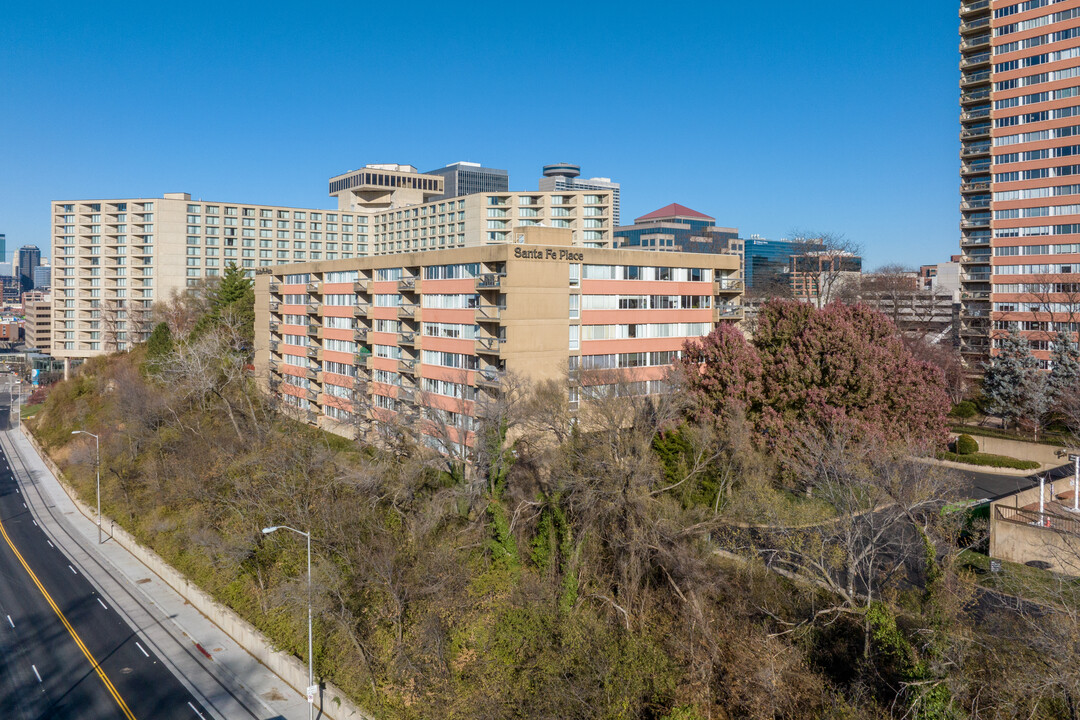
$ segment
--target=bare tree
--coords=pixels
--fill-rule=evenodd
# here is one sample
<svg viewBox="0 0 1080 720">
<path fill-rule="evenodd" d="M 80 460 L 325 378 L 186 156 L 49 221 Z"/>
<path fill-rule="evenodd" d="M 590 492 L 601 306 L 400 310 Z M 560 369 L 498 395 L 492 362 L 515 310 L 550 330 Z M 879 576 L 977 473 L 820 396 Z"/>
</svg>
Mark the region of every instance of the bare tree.
<svg viewBox="0 0 1080 720">
<path fill-rule="evenodd" d="M 836 424 L 820 429 L 807 430 L 800 435 L 801 449 L 792 460 L 804 484 L 814 489 L 814 495 L 835 509 L 835 518 L 806 527 L 767 527 L 750 534 L 742 532 L 733 535 L 746 543 L 735 547 L 756 553 L 768 567 L 826 590 L 836 601 L 817 607 L 810 616 L 791 622 L 791 627 L 851 612 L 865 618 L 864 653 L 869 655 L 869 618 L 866 612 L 872 604 L 883 599 L 887 587 L 901 587 L 925 567 L 927 542 L 932 544 L 940 508 L 947 497 L 947 474 L 941 469 L 913 461 L 903 450 L 891 449 L 864 438 L 858 439 L 843 424 Z"/>
<path fill-rule="evenodd" d="M 405 391 L 410 402 L 414 402 L 420 410 L 420 416 L 417 422 L 417 430 L 433 447 L 430 456 L 434 462 L 460 481 L 465 479 L 468 467 L 472 459 L 472 448 L 476 445 L 478 420 L 475 410 L 477 405 L 477 389 L 469 384 L 467 371 L 461 370 L 456 373 L 453 382 L 448 383 L 453 389 L 453 395 L 442 395 L 422 389 Z"/>
<path fill-rule="evenodd" d="M 196 285 L 189 287 L 182 291 L 173 291 L 167 300 L 159 301 L 152 308 L 152 319 L 155 324 L 161 322 L 166 323 L 173 337 L 179 339 L 186 338 L 193 329 L 200 318 L 210 313 L 212 292 L 220 281 L 216 276 L 210 278 L 201 278 Z"/>
<path fill-rule="evenodd" d="M 853 275 L 860 272 L 862 248 L 860 244 L 839 233 L 794 230 L 790 233 L 792 241 L 798 243 L 798 249 L 792 254 L 790 272 L 797 286 L 795 294 L 798 298 L 812 302 L 820 307 L 841 298 L 844 283 Z"/>
<path fill-rule="evenodd" d="M 192 342 L 179 343 L 161 360 L 156 374 L 159 381 L 174 388 L 172 397 L 186 403 L 205 407 L 208 400 L 215 399 L 225 411 L 239 440 L 246 440 L 249 432 L 260 433 L 256 404 L 257 398 L 248 370 L 249 352 L 239 320 L 226 315 L 221 322 Z M 174 417 L 179 418 L 182 414 L 179 408 L 173 408 Z M 245 417 L 251 423 L 245 423 L 247 430 L 241 424 Z"/>
</svg>

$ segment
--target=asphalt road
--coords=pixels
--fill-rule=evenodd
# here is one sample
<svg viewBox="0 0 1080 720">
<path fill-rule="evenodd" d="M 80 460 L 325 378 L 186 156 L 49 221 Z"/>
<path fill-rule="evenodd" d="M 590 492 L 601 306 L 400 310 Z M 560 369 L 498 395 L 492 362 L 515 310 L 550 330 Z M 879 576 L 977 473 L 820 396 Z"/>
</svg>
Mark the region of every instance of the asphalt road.
<svg viewBox="0 0 1080 720">
<path fill-rule="evenodd" d="M 957 469 L 953 471 L 957 474 L 964 496 L 973 499 L 991 499 L 1032 487 L 1038 484 L 1038 475 L 1022 476 L 999 475 L 983 472 Z M 1048 483 L 1063 480 L 1067 481 L 1073 477 L 1074 468 L 1070 463 L 1051 470 L 1046 473 Z"/>
<path fill-rule="evenodd" d="M 27 506 L 7 456 L 0 449 L 0 718 L 7 720 L 99 720 L 108 718 L 182 720 L 212 717 L 135 633 L 36 523 Z M 5 394 L 0 405 L 0 430 L 7 429 L 8 409 Z"/>
</svg>

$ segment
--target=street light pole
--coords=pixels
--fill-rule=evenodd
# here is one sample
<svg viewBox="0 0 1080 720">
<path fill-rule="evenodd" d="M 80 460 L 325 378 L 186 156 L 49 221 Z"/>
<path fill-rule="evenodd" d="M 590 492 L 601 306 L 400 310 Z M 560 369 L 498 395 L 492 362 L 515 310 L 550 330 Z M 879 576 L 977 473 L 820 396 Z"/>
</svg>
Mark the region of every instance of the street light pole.
<svg viewBox="0 0 1080 720">
<path fill-rule="evenodd" d="M 312 594 L 311 571 L 311 537 L 310 532 L 304 532 L 288 526 L 274 526 L 261 529 L 263 534 L 269 534 L 281 529 L 289 530 L 305 537 L 307 541 L 307 567 L 308 599 L 308 662 L 309 720 L 314 720 L 314 694 L 310 692 L 313 685 L 313 655 L 312 632 Z"/>
<path fill-rule="evenodd" d="M 102 526 L 101 505 L 100 482 L 100 457 L 99 436 L 95 434 L 82 430 L 74 430 L 71 434 L 83 434 L 91 436 L 95 439 L 96 460 L 95 466 L 96 472 L 96 489 L 97 511 L 97 522 L 99 538 L 99 544 L 102 544 Z"/>
</svg>

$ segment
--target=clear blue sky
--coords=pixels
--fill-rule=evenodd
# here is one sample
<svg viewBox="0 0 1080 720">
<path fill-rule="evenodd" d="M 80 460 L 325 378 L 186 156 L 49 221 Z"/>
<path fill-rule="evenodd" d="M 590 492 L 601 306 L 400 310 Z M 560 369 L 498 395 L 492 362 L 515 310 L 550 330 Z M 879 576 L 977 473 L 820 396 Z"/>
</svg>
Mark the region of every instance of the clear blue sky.
<svg viewBox="0 0 1080 720">
<path fill-rule="evenodd" d="M 327 178 L 372 162 L 403 162 L 425 170 L 462 159 L 509 170 L 512 189 L 535 189 L 542 164 L 561 161 L 579 163 L 584 176 L 608 176 L 622 183 L 623 221 L 678 201 L 750 234 L 779 238 L 796 228 L 836 231 L 864 244 L 867 267 L 896 262 L 911 265 L 943 261 L 958 250 L 958 3 L 944 0 L 797 2 L 793 0 L 681 3 L 586 2 L 510 3 L 76 3 L 11 0 L 0 4 L 0 227 L 9 247 L 49 243 L 49 202 L 54 199 L 153 196 L 177 190 L 211 200 L 328 207 Z"/>
</svg>

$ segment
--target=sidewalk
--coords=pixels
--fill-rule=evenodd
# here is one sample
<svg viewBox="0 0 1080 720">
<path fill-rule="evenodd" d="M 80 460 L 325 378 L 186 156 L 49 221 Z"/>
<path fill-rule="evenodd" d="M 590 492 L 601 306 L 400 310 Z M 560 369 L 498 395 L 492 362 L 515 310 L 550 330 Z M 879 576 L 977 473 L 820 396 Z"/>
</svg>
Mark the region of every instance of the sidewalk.
<svg viewBox="0 0 1080 720">
<path fill-rule="evenodd" d="M 984 466 L 932 458 L 917 458 L 916 461 L 956 469 L 994 475 L 1017 477 L 1026 477 L 1036 474 L 1043 473 L 1061 466 L 1061 463 L 1041 463 L 1038 468 L 1027 469 L 1002 468 L 990 466 Z"/>
<path fill-rule="evenodd" d="M 179 679 L 221 720 L 256 718 L 260 720 L 305 720 L 310 716 L 307 699 L 267 668 L 117 542 L 109 538 L 109 521 L 104 519 L 105 542 L 99 545 L 96 522 L 83 515 L 20 429 L 0 432 L 0 441 L 17 469 L 21 460 L 27 471 L 19 477 L 25 488 L 24 495 L 52 538 L 72 559 L 84 566 L 84 574 L 153 648 Z M 94 567 L 100 562 L 106 572 Z M 40 489 L 41 497 L 31 489 Z"/>
</svg>

